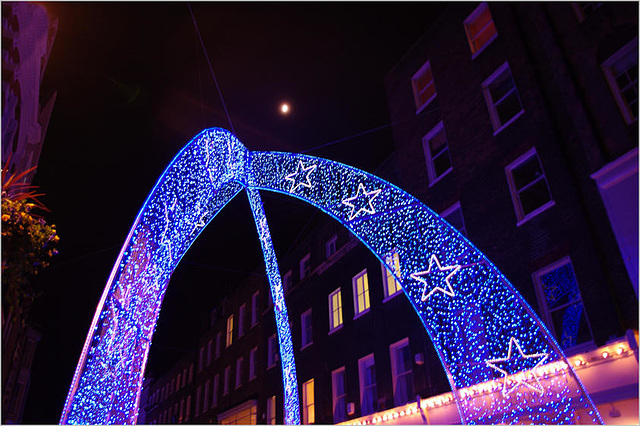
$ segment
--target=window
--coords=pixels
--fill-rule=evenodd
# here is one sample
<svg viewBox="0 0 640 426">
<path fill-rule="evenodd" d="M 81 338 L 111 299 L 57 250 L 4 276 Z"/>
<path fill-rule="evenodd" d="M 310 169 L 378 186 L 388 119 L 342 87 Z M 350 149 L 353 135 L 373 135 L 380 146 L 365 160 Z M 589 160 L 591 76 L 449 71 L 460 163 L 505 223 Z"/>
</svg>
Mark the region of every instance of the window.
<svg viewBox="0 0 640 426">
<path fill-rule="evenodd" d="M 346 368 L 342 367 L 333 371 L 332 372 L 332 390 L 333 412 L 333 418 L 334 424 L 342 422 L 347 419 L 346 404 L 345 370 Z"/>
<path fill-rule="evenodd" d="M 447 139 L 442 122 L 439 122 L 436 126 L 425 135 L 422 140 L 424 153 L 426 162 L 429 182 L 429 186 L 431 186 L 441 179 L 445 175 L 452 170 L 452 167 L 449 153 Z"/>
<path fill-rule="evenodd" d="M 197 388 L 196 399 L 196 406 L 194 415 L 197 416 L 200 414 L 201 406 L 202 387 L 200 384 Z"/>
<path fill-rule="evenodd" d="M 309 253 L 303 257 L 300 262 L 299 267 L 300 276 L 300 280 L 302 280 L 306 277 L 307 277 L 310 271 L 310 253 Z"/>
<path fill-rule="evenodd" d="M 207 360 L 206 365 L 210 365 L 213 357 L 213 340 L 211 339 L 209 339 L 207 346 Z"/>
<path fill-rule="evenodd" d="M 276 364 L 278 356 L 278 347 L 275 334 L 271 336 L 270 335 L 268 342 L 268 353 L 267 368 L 273 367 Z"/>
<path fill-rule="evenodd" d="M 251 301 L 251 327 L 254 327 L 258 322 L 259 297 L 259 292 L 255 292 L 252 296 Z"/>
<path fill-rule="evenodd" d="M 238 337 L 240 337 L 244 335 L 244 321 L 246 314 L 246 304 L 242 304 L 239 309 L 238 328 Z"/>
<path fill-rule="evenodd" d="M 592 342 L 593 338 L 583 305 L 579 288 L 574 272 L 570 258 L 566 257 L 534 273 L 533 278 L 536 285 L 536 290 L 542 316 L 548 326 L 555 335 L 563 351 L 583 343 Z"/>
<path fill-rule="evenodd" d="M 199 350 L 199 356 L 198 367 L 198 371 L 200 371 L 203 369 L 204 363 L 204 347 L 201 347 Z"/>
<path fill-rule="evenodd" d="M 226 337 L 226 347 L 228 347 L 232 344 L 233 338 L 233 331 L 234 323 L 233 325 L 234 320 L 233 315 L 230 315 L 227 320 Z"/>
<path fill-rule="evenodd" d="M 461 209 L 460 202 L 458 201 L 442 212 L 440 215 L 445 220 L 464 235 L 467 236 L 465 225 Z"/>
<path fill-rule="evenodd" d="M 638 117 L 638 42 L 636 37 L 608 59 L 602 64 L 602 68 L 618 106 L 627 124 L 630 124 L 636 121 Z"/>
<path fill-rule="evenodd" d="M 283 290 L 284 294 L 286 294 L 291 290 L 292 284 L 292 272 L 290 269 L 283 277 Z"/>
<path fill-rule="evenodd" d="M 223 395 L 227 395 L 229 393 L 230 389 L 230 384 L 231 376 L 230 378 L 231 370 L 231 366 L 226 366 L 224 372 L 224 378 Z"/>
<path fill-rule="evenodd" d="M 193 370 L 194 366 L 192 362 L 189 366 L 189 375 L 188 382 L 191 383 L 193 379 Z"/>
<path fill-rule="evenodd" d="M 554 205 L 545 175 L 540 162 L 535 148 L 533 148 L 517 159 L 505 169 L 510 190 L 516 213 L 518 226 L 538 214 Z"/>
<path fill-rule="evenodd" d="M 210 398 L 211 382 L 210 380 L 207 380 L 205 384 L 204 391 L 203 403 L 203 407 L 202 412 L 204 413 L 208 410 Z"/>
<path fill-rule="evenodd" d="M 187 397 L 186 408 L 185 421 L 189 419 L 191 411 L 191 405 L 192 399 L 191 395 L 188 395 Z"/>
<path fill-rule="evenodd" d="M 255 347 L 251 349 L 249 357 L 249 382 L 257 377 L 257 370 L 256 366 L 257 358 L 257 347 Z"/>
<path fill-rule="evenodd" d="M 181 387 L 181 380 L 182 374 L 180 373 L 177 374 L 176 383 L 176 389 L 180 389 Z"/>
<path fill-rule="evenodd" d="M 420 113 L 436 96 L 436 92 L 430 63 L 428 60 L 414 75 L 411 80 L 416 108 L 416 114 Z"/>
<path fill-rule="evenodd" d="M 414 390 L 412 370 L 412 360 L 408 337 L 391 345 L 390 350 L 392 369 L 392 373 L 394 400 L 395 406 L 403 405 L 414 400 Z"/>
<path fill-rule="evenodd" d="M 385 301 L 398 293 L 401 289 L 401 285 L 395 278 L 392 272 L 384 264 L 381 264 L 382 270 L 383 281 L 384 289 Z M 395 273 L 399 275 L 400 273 L 399 257 L 398 253 L 395 252 L 385 257 L 385 262 Z"/>
<path fill-rule="evenodd" d="M 329 323 L 330 321 L 329 333 L 333 332 L 341 327 L 343 323 L 342 308 L 341 289 L 339 288 L 333 292 L 329 296 Z"/>
<path fill-rule="evenodd" d="M 213 388 L 212 403 L 212 407 L 216 407 L 218 403 L 219 387 L 219 373 L 214 376 Z"/>
<path fill-rule="evenodd" d="M 326 242 L 325 247 L 325 251 L 326 259 L 330 258 L 335 254 L 336 250 L 336 245 L 337 237 L 338 236 L 334 235 Z"/>
<path fill-rule="evenodd" d="M 315 423 L 315 410 L 314 387 L 314 379 L 311 379 L 303 384 L 303 424 L 311 424 Z"/>
<path fill-rule="evenodd" d="M 305 348 L 313 343 L 312 332 L 312 309 L 310 308 L 301 315 L 301 349 Z"/>
<path fill-rule="evenodd" d="M 216 336 L 216 344 L 215 355 L 215 359 L 218 359 L 221 355 L 221 332 L 218 332 Z"/>
<path fill-rule="evenodd" d="M 353 287 L 355 316 L 356 318 L 365 313 L 370 309 L 369 291 L 367 270 L 366 269 L 362 271 L 352 279 Z"/>
<path fill-rule="evenodd" d="M 180 409 L 179 414 L 178 423 L 182 423 L 184 420 L 184 406 L 185 400 L 183 399 L 181 399 L 180 404 Z"/>
<path fill-rule="evenodd" d="M 236 364 L 235 387 L 235 389 L 238 389 L 242 384 L 243 361 L 243 357 L 241 357 L 237 359 Z"/>
<path fill-rule="evenodd" d="M 481 3 L 464 22 L 464 26 L 469 44 L 472 53 L 472 57 L 475 57 L 497 37 L 497 32 L 489 9 L 487 3 Z"/>
<path fill-rule="evenodd" d="M 267 415 L 267 424 L 271 425 L 275 425 L 276 423 L 276 397 L 275 395 L 271 397 L 270 397 L 267 402 L 267 407 L 266 411 Z"/>
<path fill-rule="evenodd" d="M 361 406 L 361 415 L 364 416 L 372 413 L 377 410 L 377 398 L 376 379 L 374 357 L 373 353 L 366 356 L 358 360 L 360 390 Z"/>
<path fill-rule="evenodd" d="M 508 63 L 505 62 L 502 66 L 497 69 L 482 85 L 483 93 L 487 104 L 495 135 L 514 121 L 524 112 Z"/>
</svg>

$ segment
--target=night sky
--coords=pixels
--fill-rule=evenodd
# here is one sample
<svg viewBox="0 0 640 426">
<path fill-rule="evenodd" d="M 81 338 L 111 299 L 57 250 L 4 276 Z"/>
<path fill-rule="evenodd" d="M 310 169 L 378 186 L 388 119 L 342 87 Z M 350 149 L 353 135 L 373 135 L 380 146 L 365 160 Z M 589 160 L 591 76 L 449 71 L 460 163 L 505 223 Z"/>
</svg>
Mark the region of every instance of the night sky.
<svg viewBox="0 0 640 426">
<path fill-rule="evenodd" d="M 117 3 L 44 3 L 50 15 L 59 19 L 59 28 L 43 81 L 43 99 L 57 90 L 57 98 L 34 181 L 46 194 L 42 201 L 52 210 L 46 218 L 57 226 L 60 237 L 59 254 L 37 281 L 44 291 L 33 312 L 43 334 L 34 359 L 31 388 L 24 415 L 25 423 L 57 423 L 95 308 L 120 249 L 145 198 L 171 159 L 195 135 L 206 127 L 230 127 L 194 27 L 187 3 Z M 443 6 L 432 3 L 198 3 L 191 5 L 238 138 L 251 150 L 304 151 L 373 172 L 393 149 L 383 77 L 425 30 Z M 154 338 L 147 372 L 159 375 L 193 346 L 202 317 L 249 274 L 263 272 L 262 256 L 247 199 L 242 193 L 214 219 L 173 273 Z M 315 210 L 285 196 L 262 194 L 277 254 L 286 253 Z M 291 106 L 290 115 L 282 116 L 277 107 L 286 100 Z"/>
</svg>

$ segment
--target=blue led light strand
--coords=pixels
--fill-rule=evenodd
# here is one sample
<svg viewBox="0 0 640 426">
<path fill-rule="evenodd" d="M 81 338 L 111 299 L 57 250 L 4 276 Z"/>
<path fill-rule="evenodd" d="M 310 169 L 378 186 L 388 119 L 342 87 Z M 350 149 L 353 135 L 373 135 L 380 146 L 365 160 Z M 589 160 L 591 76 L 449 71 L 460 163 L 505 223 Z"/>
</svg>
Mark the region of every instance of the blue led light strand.
<svg viewBox="0 0 640 426">
<path fill-rule="evenodd" d="M 258 190 L 251 188 L 246 188 L 247 194 L 260 239 L 264 257 L 266 269 L 271 291 L 277 328 L 277 333 L 281 360 L 284 394 L 284 424 L 300 425 L 300 414 L 296 371 L 292 340 L 287 310 L 285 302 L 281 278 L 276 257 L 267 223 L 263 205 Z"/>
</svg>

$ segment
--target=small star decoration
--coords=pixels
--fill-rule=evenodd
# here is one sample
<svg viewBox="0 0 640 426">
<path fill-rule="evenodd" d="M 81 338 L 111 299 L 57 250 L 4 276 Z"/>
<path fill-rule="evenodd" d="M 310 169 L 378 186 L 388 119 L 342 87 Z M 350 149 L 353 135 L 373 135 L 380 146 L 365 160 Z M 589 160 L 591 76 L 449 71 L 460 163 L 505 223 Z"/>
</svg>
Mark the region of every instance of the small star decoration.
<svg viewBox="0 0 640 426">
<path fill-rule="evenodd" d="M 540 394 L 544 394 L 544 389 L 539 380 L 535 369 L 545 362 L 550 355 L 546 353 L 538 353 L 525 355 L 518 341 L 512 336 L 509 342 L 507 358 L 503 358 L 488 360 L 485 361 L 486 365 L 503 374 L 503 381 L 502 394 L 506 397 L 514 390 L 521 385 L 526 386 Z M 506 363 L 510 362 L 513 366 L 513 360 L 518 358 L 525 359 L 539 359 L 531 370 L 536 383 L 530 383 L 526 382 L 526 372 L 521 370 L 519 374 L 510 373 L 506 370 L 495 365 L 498 363 Z M 508 389 L 507 375 L 512 374 L 511 378 L 516 382 Z M 514 343 L 517 348 L 519 356 L 511 357 L 514 355 L 512 350 Z M 520 368 L 522 368 L 522 362 L 520 362 Z M 512 368 L 510 369 L 517 371 L 517 369 Z M 503 367 L 508 368 L 504 364 Z"/>
<path fill-rule="evenodd" d="M 439 292 L 451 297 L 455 297 L 455 292 L 450 282 L 451 278 L 461 269 L 461 265 L 441 266 L 441 265 L 436 255 L 434 253 L 430 258 L 429 263 L 429 267 L 426 271 L 411 273 L 410 277 L 424 284 L 423 294 L 422 294 L 421 299 L 423 302 L 429 299 L 434 293 Z M 437 268 L 437 272 L 449 272 L 444 279 L 445 287 L 436 286 L 427 293 L 427 290 L 431 281 L 432 282 L 443 278 L 435 278 L 431 275 L 430 280 L 421 277 L 434 274 L 435 270 L 433 269 L 434 263 Z"/>
<path fill-rule="evenodd" d="M 374 199 L 378 196 L 382 189 L 379 189 L 367 192 L 363 184 L 358 184 L 357 194 L 353 197 L 347 198 L 342 201 L 342 204 L 351 207 L 348 220 L 351 221 L 361 213 L 368 214 L 374 214 L 376 211 L 372 203 Z"/>
</svg>

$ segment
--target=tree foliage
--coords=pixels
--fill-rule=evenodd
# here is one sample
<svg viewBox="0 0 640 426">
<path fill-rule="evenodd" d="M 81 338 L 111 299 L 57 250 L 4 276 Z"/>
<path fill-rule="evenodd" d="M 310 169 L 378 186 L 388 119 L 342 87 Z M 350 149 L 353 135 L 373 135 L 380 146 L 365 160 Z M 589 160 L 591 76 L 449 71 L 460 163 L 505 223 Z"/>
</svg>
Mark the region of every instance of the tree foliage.
<svg viewBox="0 0 640 426">
<path fill-rule="evenodd" d="M 35 169 L 30 169 L 23 173 L 7 177 L 6 166 L 2 169 L 2 198 L 1 202 L 2 242 L 2 290 L 4 315 L 11 314 L 24 320 L 30 306 L 40 292 L 33 284 L 33 277 L 49 265 L 50 259 L 59 252 L 56 247 L 59 241 L 55 225 L 46 223 L 45 219 L 31 211 L 36 208 L 47 210 L 37 198 L 41 195 L 36 193 L 33 186 L 19 182 L 24 175 Z"/>
</svg>

